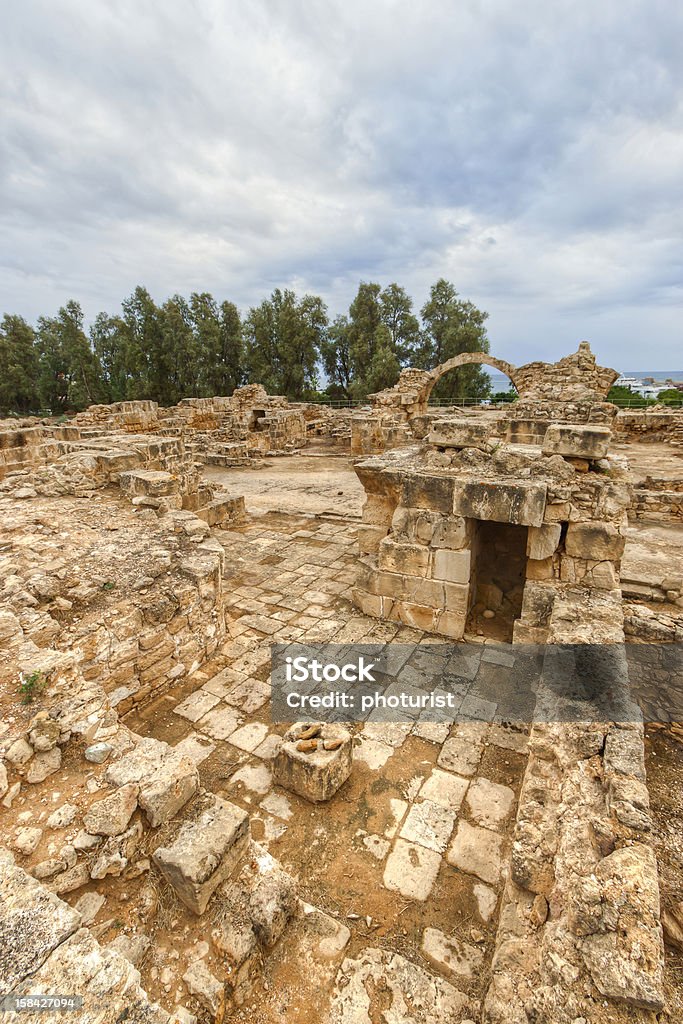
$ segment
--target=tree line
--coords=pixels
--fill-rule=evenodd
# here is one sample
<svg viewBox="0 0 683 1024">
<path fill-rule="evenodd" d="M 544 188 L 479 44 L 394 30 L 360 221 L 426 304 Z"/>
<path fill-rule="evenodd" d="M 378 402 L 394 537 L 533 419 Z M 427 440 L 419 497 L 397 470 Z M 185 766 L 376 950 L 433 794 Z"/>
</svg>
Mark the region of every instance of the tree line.
<svg viewBox="0 0 683 1024">
<path fill-rule="evenodd" d="M 280 289 L 242 316 L 233 302 L 218 302 L 210 293 L 192 293 L 188 299 L 176 294 L 158 306 L 145 288 L 138 286 L 117 314 L 99 313 L 86 331 L 80 303 L 70 300 L 52 317 L 40 316 L 34 327 L 19 315 L 5 314 L 0 322 L 0 414 L 62 414 L 94 404 L 148 398 L 168 407 L 183 398 L 228 395 L 244 382 L 261 382 L 270 394 L 285 394 L 290 400 L 359 399 L 394 384 L 403 366 L 429 369 L 464 351 L 489 351 L 485 325 L 488 314 L 460 297 L 451 283 L 441 278 L 430 290 L 429 298 L 416 316 L 411 298 L 399 284 L 361 283 L 347 313 L 331 320 L 321 297 Z M 444 377 L 433 394 L 441 398 L 485 398 L 490 392 L 490 380 L 480 366 L 466 366 Z"/>
</svg>

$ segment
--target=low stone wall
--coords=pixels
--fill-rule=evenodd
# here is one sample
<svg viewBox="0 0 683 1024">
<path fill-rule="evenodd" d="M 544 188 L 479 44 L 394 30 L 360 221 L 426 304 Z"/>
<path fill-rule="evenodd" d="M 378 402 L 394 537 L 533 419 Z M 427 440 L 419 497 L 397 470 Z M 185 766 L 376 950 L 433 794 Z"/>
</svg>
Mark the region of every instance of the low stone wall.
<svg viewBox="0 0 683 1024">
<path fill-rule="evenodd" d="M 41 677 L 46 644 L 78 662 L 85 681 L 104 685 L 112 705 L 125 712 L 191 672 L 212 655 L 225 632 L 223 601 L 223 547 L 210 536 L 210 524 L 191 511 L 128 504 L 118 491 L 100 494 L 96 507 L 65 498 L 29 500 L 12 509 L 11 499 L 0 499 L 0 513 L 6 525 L 0 532 L 9 575 L 0 599 L 0 627 L 6 656 L 2 676 L 7 686 L 16 690 L 22 671 L 26 677 L 38 672 Z M 147 503 L 166 499 L 145 497 Z M 40 526 L 42 516 L 50 527 Z M 68 543 L 70 557 L 64 555 Z"/>
<path fill-rule="evenodd" d="M 617 440 L 649 442 L 665 441 L 669 440 L 674 432 L 683 425 L 683 411 L 658 408 L 657 409 L 629 410 L 623 409 L 619 411 L 614 423 L 614 430 Z"/>
<path fill-rule="evenodd" d="M 351 421 L 351 453 L 355 455 L 363 455 L 378 454 L 391 449 L 403 447 L 414 443 L 414 438 L 405 421 L 395 415 L 377 413 L 370 415 L 355 414 Z"/>
<path fill-rule="evenodd" d="M 665 480 L 667 481 L 648 481 L 645 486 L 635 485 L 633 503 L 629 513 L 630 517 L 637 520 L 646 520 L 656 522 L 683 522 L 683 485 L 677 481 Z"/>
</svg>

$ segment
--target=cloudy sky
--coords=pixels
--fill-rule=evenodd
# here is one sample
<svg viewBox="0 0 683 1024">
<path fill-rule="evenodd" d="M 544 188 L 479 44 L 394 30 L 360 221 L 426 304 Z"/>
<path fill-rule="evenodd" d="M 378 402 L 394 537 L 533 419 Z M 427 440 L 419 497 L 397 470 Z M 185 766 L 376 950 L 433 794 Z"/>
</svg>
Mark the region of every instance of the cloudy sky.
<svg viewBox="0 0 683 1024">
<path fill-rule="evenodd" d="M 420 306 L 439 275 L 451 279 L 461 294 L 488 311 L 492 352 L 513 362 L 561 356 L 587 337 L 601 361 L 626 369 L 683 369 L 681 302 L 683 295 L 683 5 L 673 0 L 250 0 L 4 0 L 0 52 L 0 309 L 35 318 L 76 297 L 89 319 L 102 309 L 112 310 L 140 282 L 160 301 L 172 293 L 206 289 L 247 309 L 279 285 L 323 295 L 333 313 L 346 310 L 360 279 L 402 283 Z"/>
</svg>

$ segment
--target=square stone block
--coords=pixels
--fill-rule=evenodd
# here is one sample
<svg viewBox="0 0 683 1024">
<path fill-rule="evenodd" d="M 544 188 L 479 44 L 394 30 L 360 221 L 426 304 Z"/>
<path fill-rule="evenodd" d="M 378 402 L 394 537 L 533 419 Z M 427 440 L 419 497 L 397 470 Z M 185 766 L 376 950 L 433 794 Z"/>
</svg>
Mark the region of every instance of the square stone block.
<svg viewBox="0 0 683 1024">
<path fill-rule="evenodd" d="M 568 556 L 589 560 L 601 561 L 606 560 L 615 561 L 622 557 L 625 545 L 625 538 L 613 524 L 596 521 L 569 523 L 565 544 L 565 549 Z"/>
<path fill-rule="evenodd" d="M 543 441 L 542 450 L 544 454 L 556 454 L 587 459 L 602 459 L 607 455 L 611 434 L 609 427 L 596 425 L 562 424 L 556 423 L 548 425 Z"/>
<path fill-rule="evenodd" d="M 462 819 L 447 855 L 448 863 L 491 884 L 497 883 L 500 877 L 502 862 L 502 837 L 485 828 L 473 826 Z"/>
<path fill-rule="evenodd" d="M 440 853 L 445 851 L 455 823 L 455 812 L 428 799 L 413 804 L 401 829 L 400 837 Z"/>
<path fill-rule="evenodd" d="M 561 523 L 545 524 L 539 527 L 529 527 L 527 541 L 527 557 L 536 560 L 544 560 L 550 558 L 557 548 L 561 535 Z"/>
<path fill-rule="evenodd" d="M 500 481 L 493 482 L 479 481 L 466 481 L 456 484 L 452 511 L 456 514 L 469 518 L 506 523 L 517 525 L 539 526 L 543 523 L 547 491 L 546 484 L 531 482 L 504 483 Z"/>
<path fill-rule="evenodd" d="M 301 735 L 311 730 L 310 723 L 300 722 L 292 726 L 285 734 L 280 748 L 273 761 L 273 780 L 276 784 L 313 802 L 327 801 L 333 796 L 350 775 L 352 766 L 352 739 L 350 733 L 340 726 L 328 723 L 315 727 L 315 735 L 302 740 Z M 326 744 L 335 744 L 336 749 L 325 750 Z"/>
<path fill-rule="evenodd" d="M 390 572 L 415 576 L 426 576 L 429 568 L 430 551 L 428 547 L 417 544 L 402 544 L 394 542 L 389 538 L 385 538 L 379 546 L 379 567 Z"/>
<path fill-rule="evenodd" d="M 487 449 L 490 436 L 490 425 L 471 419 L 453 419 L 434 419 L 430 432 L 427 437 L 427 442 L 440 447 L 450 447 L 458 449 L 467 448 Z"/>
<path fill-rule="evenodd" d="M 460 584 L 469 584 L 470 576 L 471 554 L 470 549 L 457 550 L 439 549 L 434 552 L 434 565 L 433 574 L 434 578 Z"/>
<path fill-rule="evenodd" d="M 153 859 L 185 905 L 197 915 L 202 914 L 212 894 L 220 884 L 230 877 L 246 855 L 249 839 L 249 818 L 247 812 L 215 795 L 197 820 L 184 825 L 171 846 L 158 848 L 153 855 Z"/>
<path fill-rule="evenodd" d="M 422 901 L 429 897 L 438 873 L 441 862 L 441 855 L 420 845 L 398 838 L 385 866 L 383 881 L 386 888 L 397 891 L 407 898 Z"/>
</svg>

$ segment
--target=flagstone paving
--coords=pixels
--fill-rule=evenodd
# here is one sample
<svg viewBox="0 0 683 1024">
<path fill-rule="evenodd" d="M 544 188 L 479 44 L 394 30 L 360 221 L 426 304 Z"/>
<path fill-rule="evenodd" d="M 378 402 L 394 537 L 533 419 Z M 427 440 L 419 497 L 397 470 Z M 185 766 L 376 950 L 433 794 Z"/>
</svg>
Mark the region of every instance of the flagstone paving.
<svg viewBox="0 0 683 1024">
<path fill-rule="evenodd" d="M 478 671 L 507 671 L 510 655 L 484 645 L 459 651 L 415 629 L 362 616 L 350 602 L 356 572 L 355 523 L 349 520 L 268 513 L 236 529 L 212 531 L 224 546 L 229 635 L 211 663 L 126 721 L 132 728 L 179 745 L 197 762 L 203 786 L 249 810 L 253 836 L 298 877 L 301 895 L 351 927 L 350 952 L 375 944 L 427 965 L 469 995 L 480 996 L 485 987 L 495 931 L 502 876 L 526 754 L 526 733 L 516 725 L 466 719 L 453 724 L 427 721 L 371 722 L 349 726 L 354 734 L 354 768 L 350 778 L 328 804 L 312 804 L 273 785 L 269 765 L 286 724 L 273 723 L 269 714 L 271 643 L 301 641 L 432 644 L 406 663 L 402 679 L 419 681 L 421 673 L 454 665 L 473 716 L 476 712 Z"/>
</svg>

